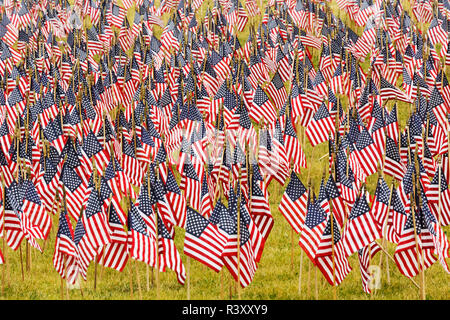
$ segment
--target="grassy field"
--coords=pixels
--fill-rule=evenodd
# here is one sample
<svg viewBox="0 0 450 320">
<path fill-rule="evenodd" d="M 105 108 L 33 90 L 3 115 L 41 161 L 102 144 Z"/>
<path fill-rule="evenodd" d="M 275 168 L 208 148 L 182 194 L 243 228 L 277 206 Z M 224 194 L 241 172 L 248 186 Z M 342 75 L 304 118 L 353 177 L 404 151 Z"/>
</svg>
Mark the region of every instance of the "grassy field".
<svg viewBox="0 0 450 320">
<path fill-rule="evenodd" d="M 241 299 L 333 299 L 333 288 L 326 281 L 322 275 L 301 252 L 298 242 L 298 236 L 293 234 L 290 227 L 278 210 L 278 205 L 285 188 L 274 182 L 269 186 L 271 207 L 275 223 L 266 245 L 254 279 L 251 285 L 241 291 Z M 52 260 L 58 217 L 53 217 L 54 226 L 49 239 L 42 254 L 33 249 L 31 253 L 31 264 L 28 271 L 25 264 L 25 241 L 20 250 L 14 252 L 2 244 L 2 249 L 8 264 L 0 266 L 1 278 L 0 299 L 61 299 L 61 279 L 53 267 Z M 82 282 L 82 289 L 64 290 L 64 299 L 156 299 L 156 285 L 151 272 L 148 279 L 146 264 L 139 262 L 128 263 L 123 272 L 119 272 L 98 266 L 97 289 L 94 290 L 95 267 L 92 263 L 88 271 L 88 282 Z M 396 266 L 389 260 L 390 282 L 387 276 L 385 258 L 382 267 L 382 288 L 371 295 L 365 294 L 362 289 L 357 254 L 349 258 L 353 270 L 336 290 L 338 299 L 419 299 L 419 292 L 409 279 L 401 275 Z M 236 285 L 226 269 L 217 274 L 191 258 L 190 271 L 191 299 L 237 299 Z M 302 172 L 301 179 L 305 184 L 310 174 L 316 194 L 324 168 L 327 167 L 328 157 L 318 160 L 328 152 L 327 144 L 323 144 L 314 148 L 314 154 L 307 138 L 303 146 L 307 157 L 309 168 Z M 445 300 L 450 298 L 449 277 L 438 262 L 425 271 L 426 283 L 426 298 L 432 300 Z M 187 299 L 186 286 L 182 286 L 177 282 L 175 272 L 169 271 L 160 274 L 160 299 Z M 412 106 L 404 103 L 398 103 L 401 128 L 405 125 Z M 184 230 L 176 228 L 175 240 L 185 265 L 187 261 L 183 253 Z M 338 10 L 335 0 L 330 4 L 336 15 L 340 15 L 346 23 L 352 25 Z M 369 190 L 373 194 L 377 176 L 373 175 L 367 183 Z M 313 50 L 313 62 L 316 67 L 320 52 Z M 248 30 L 238 36 L 242 43 L 247 40 Z M 387 249 L 392 256 L 395 249 L 395 245 L 387 245 Z M 408 1 L 402 1 L 406 9 L 411 13 Z M 371 264 L 379 264 L 380 252 Z M 301 290 L 299 290 L 300 266 L 302 266 L 301 279 Z M 355 31 L 361 35 L 362 28 L 353 27 Z M 162 29 L 155 27 L 155 34 L 159 35 Z M 131 23 L 133 14 L 131 9 L 128 18 Z M 362 63 L 367 71 L 368 62 Z M 390 101 L 388 108 L 394 106 Z M 392 179 L 386 178 L 388 184 Z M 21 264 L 21 254 L 24 260 Z M 450 231 L 448 226 L 446 232 Z"/>
</svg>

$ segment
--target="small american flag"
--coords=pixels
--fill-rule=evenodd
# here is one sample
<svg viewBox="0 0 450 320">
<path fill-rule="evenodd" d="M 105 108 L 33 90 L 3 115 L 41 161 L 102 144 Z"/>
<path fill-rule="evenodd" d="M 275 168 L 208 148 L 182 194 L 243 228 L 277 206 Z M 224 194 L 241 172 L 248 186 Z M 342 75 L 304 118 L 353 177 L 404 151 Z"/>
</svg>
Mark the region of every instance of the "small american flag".
<svg viewBox="0 0 450 320">
<path fill-rule="evenodd" d="M 307 213 L 305 218 L 305 222 L 300 236 L 299 245 L 305 252 L 312 262 L 315 262 L 317 251 L 319 247 L 320 241 L 323 233 L 326 227 L 327 223 L 326 215 L 319 202 L 311 202 L 311 195 L 309 195 L 307 207 Z"/>
<path fill-rule="evenodd" d="M 305 133 L 313 146 L 319 144 L 328 140 L 329 133 L 334 136 L 335 127 L 333 123 L 333 120 L 325 104 L 323 102 L 314 115 L 307 127 Z"/>
<path fill-rule="evenodd" d="M 187 207 L 187 211 L 186 230 L 184 242 L 184 253 L 189 256 L 204 264 L 218 273 L 223 267 L 222 254 L 226 240 L 226 238 L 219 232 L 218 228 L 199 213 L 190 207 Z M 220 210 L 221 208 L 219 203 L 214 210 Z M 222 227 L 226 229 L 226 225 Z"/>
<path fill-rule="evenodd" d="M 308 193 L 306 189 L 294 171 L 291 174 L 290 180 L 280 202 L 279 210 L 283 215 L 289 223 L 296 233 L 300 233 L 302 230 L 305 222 L 305 218 L 307 215 L 307 207 Z"/>
<path fill-rule="evenodd" d="M 381 232 L 380 228 L 377 224 L 375 219 L 370 210 L 370 208 L 366 200 L 366 195 L 364 191 L 358 200 L 356 202 L 350 213 L 348 220 L 344 228 L 342 236 L 342 240 L 346 256 L 349 256 L 377 239 L 381 238 Z"/>
<path fill-rule="evenodd" d="M 369 286 L 369 280 L 371 276 L 369 273 L 369 268 L 371 260 L 374 258 L 375 254 L 379 252 L 382 248 L 375 242 L 373 242 L 358 251 L 358 255 L 362 284 L 363 289 L 365 293 L 371 293 L 371 290 Z"/>
<path fill-rule="evenodd" d="M 53 257 L 53 264 L 58 273 L 60 274 L 63 279 L 65 278 L 73 284 L 75 282 L 77 274 L 74 274 L 74 272 L 78 267 L 78 255 L 76 246 L 74 240 L 74 232 L 69 217 L 68 213 L 63 209 L 60 214 L 58 231 L 56 236 L 55 251 Z"/>
</svg>

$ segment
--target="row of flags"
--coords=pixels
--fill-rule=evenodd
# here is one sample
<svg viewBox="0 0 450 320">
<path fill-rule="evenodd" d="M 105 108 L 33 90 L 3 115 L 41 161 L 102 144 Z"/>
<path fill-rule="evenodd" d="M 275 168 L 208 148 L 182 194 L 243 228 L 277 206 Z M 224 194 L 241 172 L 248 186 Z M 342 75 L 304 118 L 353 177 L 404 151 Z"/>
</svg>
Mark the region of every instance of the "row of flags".
<svg viewBox="0 0 450 320">
<path fill-rule="evenodd" d="M 358 252 L 364 292 L 370 292 L 368 267 L 373 256 L 382 249 L 376 240 L 384 239 L 397 245 L 394 258 L 401 273 L 411 278 L 438 260 L 448 273 L 449 242 L 442 228 L 450 223 L 450 213 L 448 144 L 450 89 L 444 68 L 450 63 L 448 0 L 438 0 L 431 11 L 416 0 L 411 17 L 399 1 L 336 1 L 340 9 L 363 30 L 361 37 L 332 12 L 327 3 L 306 0 L 269 1 L 263 11 L 255 1 L 221 0 L 205 4 L 201 1 L 162 1 L 158 7 L 150 0 L 117 2 L 113 0 L 65 1 L 3 1 L 0 25 L 0 173 L 2 180 L 0 230 L 10 248 L 16 251 L 24 239 L 41 251 L 39 240 L 48 240 L 54 215 L 59 216 L 53 262 L 56 272 L 73 284 L 80 275 L 85 279 L 91 262 L 122 271 L 130 258 L 161 270 L 173 270 L 182 285 L 187 273 L 175 243 L 175 226 L 185 230 L 183 253 L 218 272 L 225 267 L 244 288 L 252 282 L 274 222 L 269 202 L 268 186 L 274 182 L 286 187 L 278 209 L 299 237 L 299 245 L 332 285 L 339 285 L 351 270 L 348 257 Z M 329 143 L 329 173 L 321 181 L 318 195 L 298 177 L 307 164 L 304 150 L 306 138 L 312 146 Z M 369 176 L 379 173 L 375 195 L 370 195 L 365 184 Z M 404 129 L 400 127 L 398 112 L 411 112 Z M 431 21 L 429 28 L 423 33 L 413 21 Z M 242 41 L 241 31 L 248 30 L 248 38 Z M 382 176 L 392 176 L 392 187 Z M 304 126 L 304 140 L 299 139 Z"/>
</svg>

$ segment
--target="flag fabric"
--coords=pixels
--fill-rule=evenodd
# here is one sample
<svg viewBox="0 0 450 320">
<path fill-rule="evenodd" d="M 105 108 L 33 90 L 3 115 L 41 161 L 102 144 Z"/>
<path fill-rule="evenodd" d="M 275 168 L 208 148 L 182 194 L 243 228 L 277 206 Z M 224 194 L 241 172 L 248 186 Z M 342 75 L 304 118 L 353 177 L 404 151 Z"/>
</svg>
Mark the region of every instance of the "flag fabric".
<svg viewBox="0 0 450 320">
<path fill-rule="evenodd" d="M 65 210 L 62 210 L 60 214 L 58 230 L 55 243 L 55 251 L 53 257 L 53 264 L 58 273 L 60 274 L 63 279 L 67 279 L 70 283 L 74 284 L 77 276 L 78 264 L 78 258 L 76 246 L 74 240 L 74 232 L 68 214 Z"/>
<path fill-rule="evenodd" d="M 219 231 L 216 225 L 213 224 L 206 218 L 192 208 L 187 207 L 186 234 L 184 242 L 184 253 L 189 256 L 204 264 L 218 273 L 223 266 L 222 255 L 226 239 Z M 222 228 L 227 228 L 226 225 Z"/>
<path fill-rule="evenodd" d="M 335 127 L 333 123 L 333 120 L 325 104 L 323 102 L 317 110 L 307 127 L 305 133 L 308 138 L 313 146 L 319 144 L 328 140 L 329 135 L 334 136 Z"/>
<path fill-rule="evenodd" d="M 356 202 L 350 213 L 349 217 L 342 234 L 342 241 L 346 256 L 349 256 L 377 239 L 381 238 L 381 231 L 371 211 L 366 199 L 366 194 L 363 193 Z"/>
<path fill-rule="evenodd" d="M 305 222 L 305 218 L 307 214 L 307 210 L 308 192 L 294 171 L 291 174 L 290 180 L 280 202 L 279 210 L 283 215 L 288 222 L 296 233 L 300 233 L 302 229 Z"/>
<path fill-rule="evenodd" d="M 363 248 L 358 250 L 358 255 L 362 285 L 364 292 L 370 294 L 371 290 L 369 283 L 372 275 L 369 272 L 369 267 L 371 264 L 371 260 L 372 262 L 374 257 L 382 248 L 375 242 L 373 242 Z"/>
</svg>

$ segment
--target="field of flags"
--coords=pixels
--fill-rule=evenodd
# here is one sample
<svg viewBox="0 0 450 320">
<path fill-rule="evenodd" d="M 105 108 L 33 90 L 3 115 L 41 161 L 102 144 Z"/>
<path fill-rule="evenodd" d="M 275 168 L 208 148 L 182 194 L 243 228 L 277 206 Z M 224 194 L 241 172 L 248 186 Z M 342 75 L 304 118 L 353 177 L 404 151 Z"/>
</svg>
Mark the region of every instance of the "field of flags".
<svg viewBox="0 0 450 320">
<path fill-rule="evenodd" d="M 369 266 L 376 256 L 383 255 L 420 289 L 421 298 L 425 298 L 425 269 L 439 263 L 448 275 L 449 241 L 443 227 L 450 225 L 450 87 L 448 82 L 450 59 L 450 0 L 411 0 L 406 11 L 401 0 L 334 0 L 341 14 L 336 16 L 328 1 L 184 0 L 86 0 L 3 0 L 0 9 L 0 236 L 0 264 L 8 264 L 5 246 L 22 254 L 21 244 L 25 241 L 27 250 L 54 250 L 52 268 L 69 283 L 74 284 L 79 277 L 87 281 L 88 266 L 95 264 L 122 272 L 128 263 L 139 261 L 159 272 L 174 272 L 180 285 L 189 285 L 189 270 L 181 256 L 196 260 L 216 272 L 227 270 L 242 289 L 252 284 L 274 223 L 288 223 L 298 240 L 298 250 L 307 256 L 331 286 L 337 287 L 352 272 L 360 272 L 363 292 L 371 293 Z M 310 175 L 311 167 L 322 154 L 313 151 L 326 144 L 328 164 L 316 195 Z M 275 221 L 269 201 L 270 183 L 283 190 L 278 209 L 285 221 Z M 175 226 L 185 230 L 183 247 L 175 246 Z M 371 194 L 367 182 L 377 176 L 375 192 Z M 360 266 L 350 266 L 349 256 L 356 255 Z M 405 126 L 399 124 L 399 113 L 408 114 Z M 392 257 L 386 250 L 387 244 L 396 246 Z M 55 238 L 49 238 L 52 228 L 57 230 Z M 348 23 L 363 30 L 360 35 Z"/>
</svg>

